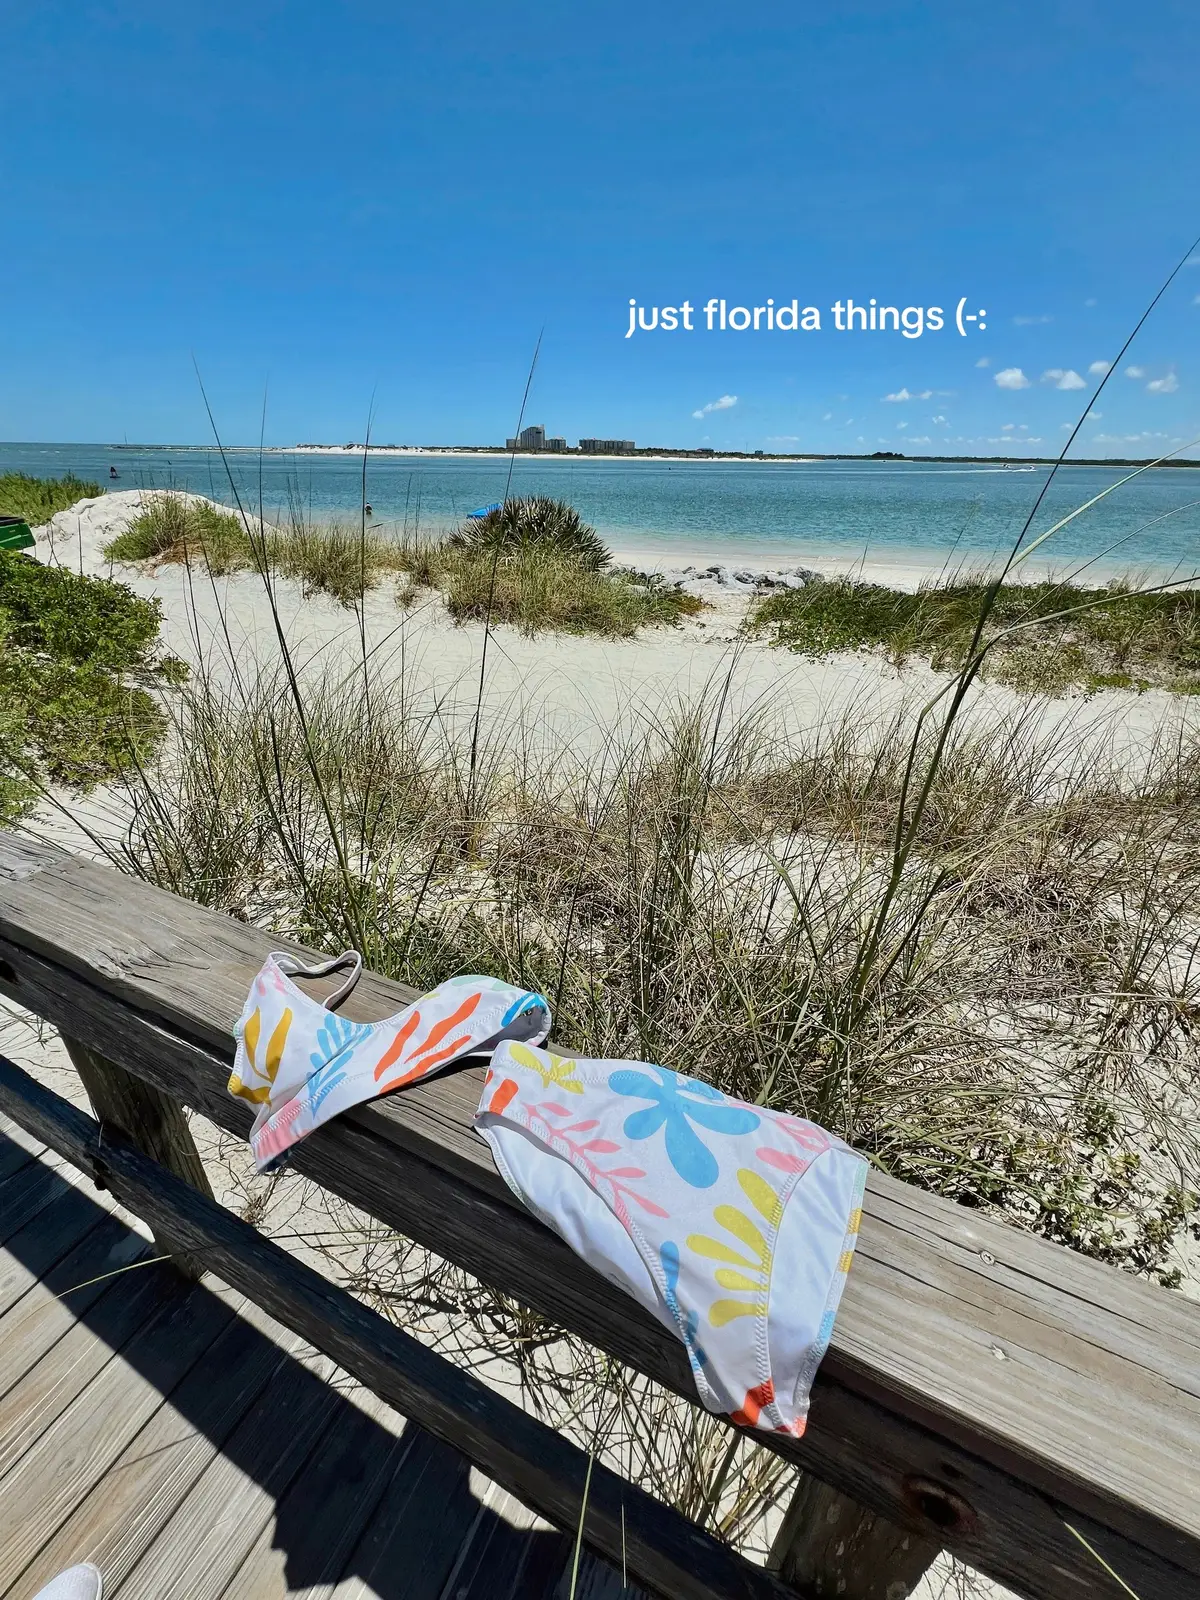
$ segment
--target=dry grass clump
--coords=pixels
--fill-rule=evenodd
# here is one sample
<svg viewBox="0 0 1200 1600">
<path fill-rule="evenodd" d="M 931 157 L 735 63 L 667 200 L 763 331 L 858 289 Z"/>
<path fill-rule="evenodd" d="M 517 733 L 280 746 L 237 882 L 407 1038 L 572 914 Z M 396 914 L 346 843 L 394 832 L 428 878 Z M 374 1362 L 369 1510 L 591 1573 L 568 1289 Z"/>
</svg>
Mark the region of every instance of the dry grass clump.
<svg viewBox="0 0 1200 1600">
<path fill-rule="evenodd" d="M 447 609 L 457 622 L 490 619 L 517 627 L 528 636 L 542 630 L 629 638 L 645 626 L 672 625 L 702 609 L 701 600 L 649 578 L 625 571 L 599 571 L 538 547 L 529 547 L 495 561 L 489 553 L 452 555 L 441 572 Z"/>
<path fill-rule="evenodd" d="M 805 1114 L 845 1135 L 889 1170 L 1115 1262 L 1168 1278 L 1196 1164 L 1195 1123 L 1180 1115 L 1195 1065 L 1194 1009 L 1200 1001 L 1199 928 L 1190 907 L 1200 903 L 1200 757 L 1194 740 L 1160 752 L 1138 782 L 1018 722 L 957 730 L 946 746 L 908 851 L 897 866 L 894 833 L 911 757 L 912 724 L 902 716 L 866 727 L 852 719 L 819 729 L 786 752 L 767 723 L 723 719 L 714 700 L 609 746 L 593 764 L 477 751 L 383 692 L 330 681 L 302 689 L 261 678 L 248 692 L 202 678 L 181 697 L 172 757 L 135 799 L 129 864 L 172 889 L 329 949 L 358 945 L 374 968 L 426 987 L 458 971 L 488 970 L 551 996 L 559 1044 L 582 1053 L 655 1059 L 747 1098 Z"/>
<path fill-rule="evenodd" d="M 237 571 L 256 571 L 299 580 L 306 595 L 324 593 L 351 608 L 388 573 L 398 571 L 403 557 L 396 544 L 382 535 L 342 524 L 319 526 L 298 519 L 283 528 L 255 522 L 199 498 L 162 490 L 147 496 L 141 513 L 103 549 L 110 562 L 164 561 L 178 563 L 202 563 L 215 576 Z"/>
</svg>

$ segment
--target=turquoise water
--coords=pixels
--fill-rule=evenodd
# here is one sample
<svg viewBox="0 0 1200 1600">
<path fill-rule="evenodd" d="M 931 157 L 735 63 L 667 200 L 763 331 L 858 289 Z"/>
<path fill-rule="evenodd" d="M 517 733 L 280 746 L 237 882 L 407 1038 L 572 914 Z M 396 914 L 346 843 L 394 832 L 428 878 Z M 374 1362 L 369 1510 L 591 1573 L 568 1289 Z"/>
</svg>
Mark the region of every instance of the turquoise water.
<svg viewBox="0 0 1200 1600">
<path fill-rule="evenodd" d="M 545 493 L 568 499 L 616 548 L 661 556 L 801 563 L 808 555 L 928 565 L 951 556 L 973 562 L 996 556 L 1016 537 L 1049 470 L 893 462 L 712 462 L 517 458 L 513 472 L 513 493 Z M 1096 560 L 1106 569 L 1200 569 L 1200 469 L 1160 468 L 1140 475 L 1054 537 L 1044 552 L 1061 565 Z M 376 525 L 438 530 L 504 495 L 509 466 L 507 457 L 372 457 L 367 466 L 367 495 Z M 116 489 L 175 486 L 233 502 L 229 477 L 218 453 L 207 450 L 153 450 L 105 446 L 0 444 L 0 473 L 12 470 L 55 476 L 71 471 Z M 362 483 L 362 457 L 244 452 L 228 457 L 243 502 L 277 516 L 293 506 L 317 521 L 358 513 Z M 1038 532 L 1120 479 L 1130 468 L 1075 466 L 1059 470 L 1033 528 Z"/>
</svg>

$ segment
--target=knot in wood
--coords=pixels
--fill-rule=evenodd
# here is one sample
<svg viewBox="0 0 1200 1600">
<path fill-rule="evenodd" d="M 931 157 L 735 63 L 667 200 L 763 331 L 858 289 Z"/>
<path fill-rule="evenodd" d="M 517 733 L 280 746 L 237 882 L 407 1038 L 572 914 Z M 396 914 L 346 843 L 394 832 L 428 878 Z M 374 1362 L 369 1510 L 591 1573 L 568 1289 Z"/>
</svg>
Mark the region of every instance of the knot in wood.
<svg viewBox="0 0 1200 1600">
<path fill-rule="evenodd" d="M 911 1475 L 902 1480 L 901 1489 L 905 1504 L 912 1513 L 939 1535 L 960 1535 L 972 1533 L 977 1525 L 976 1513 L 969 1503 L 959 1494 L 935 1480 L 917 1475 Z"/>
</svg>

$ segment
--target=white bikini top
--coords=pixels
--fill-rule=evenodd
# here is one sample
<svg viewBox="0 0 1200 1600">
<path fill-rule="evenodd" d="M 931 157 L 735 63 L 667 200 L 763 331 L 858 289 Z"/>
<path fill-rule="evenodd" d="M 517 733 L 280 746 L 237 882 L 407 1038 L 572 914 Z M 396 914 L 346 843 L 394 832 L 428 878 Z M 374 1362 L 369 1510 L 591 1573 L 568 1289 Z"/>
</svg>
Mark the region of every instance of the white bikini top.
<svg viewBox="0 0 1200 1600">
<path fill-rule="evenodd" d="M 804 1432 L 811 1383 L 828 1341 L 858 1233 L 867 1162 L 846 1145 L 811 1122 L 734 1100 L 706 1083 L 644 1063 L 567 1058 L 506 1039 L 495 1050 L 475 1120 L 504 1178 L 527 1207 L 606 1277 L 641 1302 L 684 1342 L 704 1406 L 745 1425 L 798 1435 Z"/>
<path fill-rule="evenodd" d="M 238 1043 L 228 1090 L 257 1108 L 250 1141 L 259 1172 L 281 1166 L 289 1150 L 317 1127 L 352 1106 L 418 1080 L 472 1053 L 490 1053 L 502 1038 L 541 1042 L 550 1030 L 549 1006 L 543 997 L 488 977 L 468 976 L 448 980 L 398 1014 L 374 1023 L 357 1023 L 336 1015 L 334 1008 L 348 996 L 361 975 L 362 957 L 351 950 L 332 960 L 305 968 L 288 955 L 272 953 L 255 979 L 233 1033 Z M 291 979 L 322 977 L 349 966 L 349 977 L 324 1005 L 303 992 Z"/>
</svg>

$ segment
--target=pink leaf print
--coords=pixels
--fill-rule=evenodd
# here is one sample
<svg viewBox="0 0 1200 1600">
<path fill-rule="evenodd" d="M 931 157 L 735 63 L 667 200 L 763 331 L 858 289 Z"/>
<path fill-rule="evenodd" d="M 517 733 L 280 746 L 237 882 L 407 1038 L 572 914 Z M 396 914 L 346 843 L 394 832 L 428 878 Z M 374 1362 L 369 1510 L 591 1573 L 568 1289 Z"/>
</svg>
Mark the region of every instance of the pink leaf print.
<svg viewBox="0 0 1200 1600">
<path fill-rule="evenodd" d="M 618 1143 L 605 1139 L 594 1139 L 580 1146 L 583 1150 L 591 1152 L 608 1153 L 618 1151 L 621 1147 Z"/>
<path fill-rule="evenodd" d="M 558 1103 L 546 1101 L 542 1103 L 537 1109 L 547 1111 L 556 1116 L 569 1116 L 572 1114 L 568 1108 Z"/>
<path fill-rule="evenodd" d="M 670 1214 L 655 1202 L 633 1191 L 628 1191 L 629 1197 L 643 1210 L 649 1214 L 663 1218 L 669 1218 Z"/>
<path fill-rule="evenodd" d="M 768 1147 L 761 1147 L 754 1152 L 759 1160 L 785 1173 L 803 1173 L 810 1164 L 810 1160 L 791 1153 L 781 1152 Z"/>
<path fill-rule="evenodd" d="M 799 1119 L 786 1116 L 779 1116 L 778 1121 L 783 1132 L 803 1147 L 816 1154 L 824 1152 L 831 1147 L 831 1141 L 824 1131 L 815 1125 Z"/>
<path fill-rule="evenodd" d="M 640 1179 L 645 1177 L 645 1170 L 634 1167 L 623 1167 L 612 1169 L 608 1169 L 606 1174 L 609 1178 Z"/>
<path fill-rule="evenodd" d="M 581 1133 L 590 1131 L 598 1125 L 598 1119 L 590 1119 L 569 1125 L 563 1132 Z"/>
</svg>

